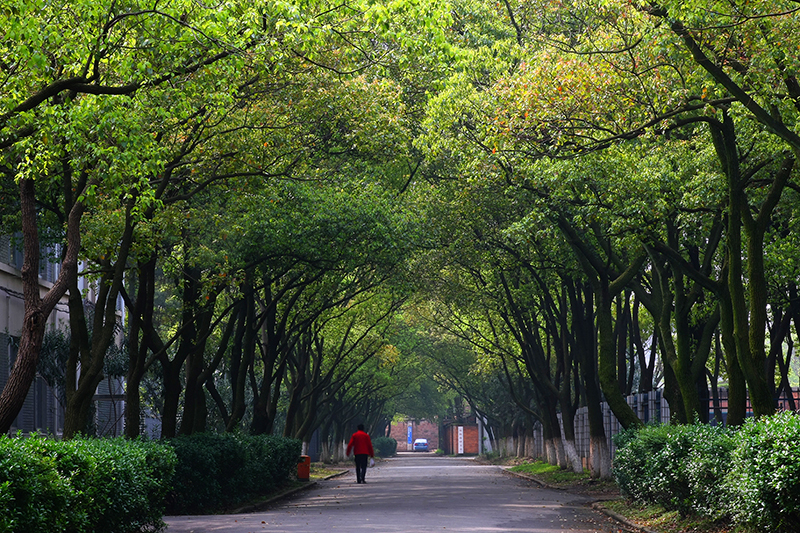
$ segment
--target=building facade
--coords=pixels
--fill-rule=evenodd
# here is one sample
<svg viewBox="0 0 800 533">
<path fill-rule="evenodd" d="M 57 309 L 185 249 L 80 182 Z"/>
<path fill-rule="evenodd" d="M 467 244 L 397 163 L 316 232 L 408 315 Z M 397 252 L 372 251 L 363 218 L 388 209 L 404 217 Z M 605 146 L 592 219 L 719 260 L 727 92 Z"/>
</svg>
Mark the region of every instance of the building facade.
<svg viewBox="0 0 800 533">
<path fill-rule="evenodd" d="M 430 451 L 434 451 L 440 448 L 439 429 L 439 424 L 435 421 L 411 419 L 407 419 L 392 424 L 390 434 L 397 442 L 397 451 L 413 451 L 413 441 L 420 438 L 427 439 Z"/>
<path fill-rule="evenodd" d="M 23 289 L 20 270 L 22 266 L 23 255 L 21 249 L 12 236 L 0 235 L 0 387 L 4 387 L 15 359 L 24 316 Z M 11 428 L 11 434 L 20 431 L 24 433 L 36 432 L 58 434 L 63 430 L 63 408 L 60 404 L 57 393 L 41 376 L 37 376 L 29 391 L 24 405 Z M 40 284 L 42 295 L 48 290 L 58 275 L 59 265 L 53 262 L 42 260 L 43 267 L 40 271 Z M 48 319 L 48 330 L 66 326 L 68 319 L 66 298 L 56 308 Z"/>
<path fill-rule="evenodd" d="M 15 360 L 24 316 L 23 288 L 21 274 L 23 256 L 20 236 L 0 235 L 0 391 L 5 386 Z M 64 409 L 62 392 L 51 386 L 38 374 L 29 391 L 23 407 L 12 426 L 10 434 L 35 432 L 43 434 L 61 435 L 63 431 Z M 124 389 L 122 381 L 118 379 L 106 380 L 99 386 L 93 424 L 100 435 L 122 435 L 124 407 L 121 397 Z M 43 250 L 39 277 L 40 291 L 43 296 L 50 288 L 59 275 L 60 265 L 55 259 L 57 250 Z M 65 295 L 47 319 L 47 331 L 67 330 L 69 321 L 67 298 Z M 79 285 L 91 302 L 92 291 L 85 279 L 81 279 Z M 119 315 L 122 320 L 122 306 L 118 305 Z"/>
</svg>

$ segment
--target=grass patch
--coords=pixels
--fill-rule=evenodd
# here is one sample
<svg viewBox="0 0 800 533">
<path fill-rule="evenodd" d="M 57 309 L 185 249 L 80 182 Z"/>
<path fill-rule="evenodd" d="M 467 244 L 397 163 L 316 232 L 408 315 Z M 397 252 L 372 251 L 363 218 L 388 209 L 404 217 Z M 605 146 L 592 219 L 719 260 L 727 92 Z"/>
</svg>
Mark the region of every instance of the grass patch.
<svg viewBox="0 0 800 533">
<path fill-rule="evenodd" d="M 585 470 L 581 473 L 577 473 L 567 470 L 563 470 L 559 466 L 550 464 L 540 461 L 534 461 L 520 464 L 512 467 L 509 470 L 536 476 L 546 483 L 558 486 L 566 485 L 570 486 L 591 479 L 590 472 Z"/>
<path fill-rule="evenodd" d="M 739 533 L 745 530 L 732 527 L 728 521 L 722 521 L 704 517 L 694 516 L 681 517 L 677 511 L 670 511 L 658 505 L 643 505 L 618 497 L 619 493 L 616 484 L 613 480 L 601 480 L 592 479 L 588 471 L 578 474 L 537 460 L 524 462 L 510 467 L 510 471 L 530 475 L 551 486 L 562 488 L 571 492 L 589 494 L 602 498 L 604 507 L 642 527 L 660 533 Z"/>
<path fill-rule="evenodd" d="M 589 479 L 591 479 L 591 474 L 587 471 L 580 473 L 576 473 L 571 471 L 556 469 L 558 470 L 542 473 L 542 478 L 551 483 L 556 484 L 571 484 Z"/>
<path fill-rule="evenodd" d="M 619 495 L 618 487 L 612 479 L 602 480 L 592 478 L 589 471 L 585 470 L 581 473 L 577 473 L 567 470 L 563 470 L 556 465 L 551 465 L 538 459 L 517 464 L 509 468 L 510 471 L 531 476 L 550 486 L 573 491 L 578 493 L 589 494 L 602 498 L 615 497 Z"/>
<path fill-rule="evenodd" d="M 686 532 L 701 533 L 732 533 L 736 530 L 726 521 L 715 520 L 710 518 L 694 516 L 681 517 L 677 511 L 670 511 L 658 505 L 646 505 L 633 502 L 623 499 L 603 501 L 602 506 L 624 517 L 640 526 L 661 533 L 682 533 Z"/>
<path fill-rule="evenodd" d="M 310 480 L 320 480 L 339 473 L 346 470 L 345 468 L 332 468 L 328 466 L 323 463 L 312 463 L 310 466 L 310 470 L 309 474 Z"/>
<path fill-rule="evenodd" d="M 534 461 L 520 464 L 512 467 L 509 469 L 510 471 L 524 473 L 532 475 L 541 475 L 547 473 L 552 473 L 560 471 L 560 468 L 556 465 L 552 465 L 539 461 Z"/>
</svg>

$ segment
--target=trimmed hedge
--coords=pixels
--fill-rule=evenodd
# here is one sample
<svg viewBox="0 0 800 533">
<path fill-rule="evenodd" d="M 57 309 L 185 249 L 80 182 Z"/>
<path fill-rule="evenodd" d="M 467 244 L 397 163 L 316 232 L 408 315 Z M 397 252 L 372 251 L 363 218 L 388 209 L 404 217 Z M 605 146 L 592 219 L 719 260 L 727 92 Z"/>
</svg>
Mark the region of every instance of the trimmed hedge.
<svg viewBox="0 0 800 533">
<path fill-rule="evenodd" d="M 378 437 L 372 440 L 374 450 L 377 455 L 381 457 L 390 457 L 396 455 L 397 447 L 397 442 L 394 438 L 388 437 Z"/>
<path fill-rule="evenodd" d="M 156 443 L 118 439 L 97 439 L 77 438 L 66 442 L 37 437 L 26 438 L 1 436 L 0 444 L 0 531 L 130 533 L 163 528 L 164 501 L 175 466 L 175 455 L 170 448 Z"/>
<path fill-rule="evenodd" d="M 616 441 L 619 448 L 614 463 L 614 474 L 621 491 L 633 499 L 647 503 L 658 504 L 681 513 L 715 517 L 729 517 L 737 524 L 747 526 L 757 531 L 782 532 L 800 532 L 800 417 L 799 413 L 783 412 L 770 417 L 748 420 L 740 430 L 729 430 L 700 424 L 683 426 L 647 426 L 639 431 L 620 434 Z"/>
<path fill-rule="evenodd" d="M 269 492 L 279 486 L 296 473 L 297 465 L 301 450 L 301 444 L 298 440 L 266 435 L 252 436 L 241 434 L 223 434 L 203 433 L 171 439 L 168 443 L 174 450 L 178 460 L 172 491 L 167 498 L 167 509 L 170 514 L 210 513 L 228 508 Z"/>
<path fill-rule="evenodd" d="M 730 495 L 728 506 L 729 513 L 738 522 L 752 526 L 762 531 L 800 532 L 800 413 L 782 412 L 771 417 L 748 421 L 737 434 L 738 445 L 732 454 L 731 471 L 726 480 L 726 488 Z"/>
<path fill-rule="evenodd" d="M 730 454 L 734 444 L 730 431 L 720 427 L 698 424 L 679 426 L 648 426 L 636 433 L 626 433 L 616 441 L 622 448 L 617 451 L 614 466 L 614 474 L 621 491 L 635 500 L 659 504 L 668 509 L 679 511 L 684 516 L 692 513 L 707 516 L 718 514 L 720 501 L 724 499 L 724 491 L 720 482 L 726 474 L 730 461 Z"/>
</svg>

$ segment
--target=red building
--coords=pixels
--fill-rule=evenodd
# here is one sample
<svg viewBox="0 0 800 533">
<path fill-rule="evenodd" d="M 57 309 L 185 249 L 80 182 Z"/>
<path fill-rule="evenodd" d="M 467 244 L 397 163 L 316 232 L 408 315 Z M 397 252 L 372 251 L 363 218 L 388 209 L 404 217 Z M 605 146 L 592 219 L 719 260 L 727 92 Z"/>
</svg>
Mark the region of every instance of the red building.
<svg viewBox="0 0 800 533">
<path fill-rule="evenodd" d="M 455 421 L 443 423 L 443 427 L 441 447 L 447 455 L 478 455 L 480 452 L 480 433 L 478 424 L 473 422 L 458 422 Z"/>
<path fill-rule="evenodd" d="M 439 429 L 438 423 L 425 420 L 408 419 L 404 421 L 392 424 L 391 429 L 390 436 L 398 442 L 397 451 L 413 451 L 412 447 L 414 440 L 421 438 L 427 439 L 430 452 L 440 448 Z"/>
</svg>

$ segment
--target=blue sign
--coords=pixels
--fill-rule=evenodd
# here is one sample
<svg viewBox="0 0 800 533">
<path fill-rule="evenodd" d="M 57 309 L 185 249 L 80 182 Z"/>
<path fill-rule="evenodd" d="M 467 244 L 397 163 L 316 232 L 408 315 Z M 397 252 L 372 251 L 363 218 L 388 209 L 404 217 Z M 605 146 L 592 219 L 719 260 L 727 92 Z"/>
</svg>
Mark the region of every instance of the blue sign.
<svg viewBox="0 0 800 533">
<path fill-rule="evenodd" d="M 412 427 L 410 424 L 407 429 L 407 440 L 408 444 L 411 444 L 412 442 Z"/>
</svg>

